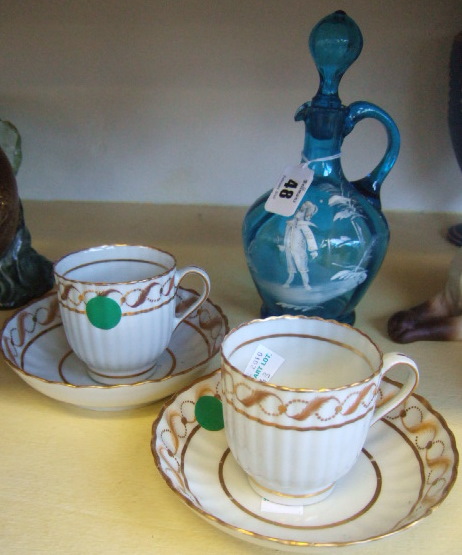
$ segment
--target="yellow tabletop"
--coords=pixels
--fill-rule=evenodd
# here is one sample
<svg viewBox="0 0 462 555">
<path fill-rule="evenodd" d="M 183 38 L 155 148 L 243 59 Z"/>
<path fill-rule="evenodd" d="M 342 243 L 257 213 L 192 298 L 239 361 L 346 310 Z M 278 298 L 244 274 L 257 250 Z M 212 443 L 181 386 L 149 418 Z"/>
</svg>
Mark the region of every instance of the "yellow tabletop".
<svg viewBox="0 0 462 555">
<path fill-rule="evenodd" d="M 0 366 L 0 553 L 119 554 L 261 554 L 270 550 L 234 538 L 201 519 L 172 493 L 155 467 L 150 448 L 152 424 L 162 406 L 162 401 L 138 409 L 116 412 L 91 411 L 58 402 L 37 392 L 20 379 L 2 360 Z M 51 259 L 82 247 L 115 242 L 156 245 L 175 254 L 179 266 L 194 264 L 204 267 L 210 275 L 212 284 L 211 298 L 227 315 L 231 327 L 259 315 L 260 301 L 247 269 L 241 244 L 241 223 L 246 209 L 233 207 L 163 206 L 132 204 L 25 202 L 25 216 L 36 250 Z M 443 238 L 447 227 L 460 220 L 453 214 L 392 213 L 387 215 L 392 237 L 384 265 L 357 310 L 356 326 L 368 333 L 384 351 L 402 351 L 414 358 L 420 366 L 421 380 L 418 390 L 446 420 L 458 443 L 462 445 L 462 342 L 420 342 L 402 346 L 394 344 L 386 335 L 386 323 L 391 314 L 425 300 L 443 286 L 449 264 L 457 249 Z M 361 545 L 334 549 L 349 555 L 396 554 L 462 554 L 462 486 L 457 481 L 448 497 L 435 512 L 413 527 L 390 537 Z M 4 310 L 0 315 L 2 321 L 12 313 Z M 324 548 L 312 548 L 313 553 L 324 553 Z"/>
</svg>

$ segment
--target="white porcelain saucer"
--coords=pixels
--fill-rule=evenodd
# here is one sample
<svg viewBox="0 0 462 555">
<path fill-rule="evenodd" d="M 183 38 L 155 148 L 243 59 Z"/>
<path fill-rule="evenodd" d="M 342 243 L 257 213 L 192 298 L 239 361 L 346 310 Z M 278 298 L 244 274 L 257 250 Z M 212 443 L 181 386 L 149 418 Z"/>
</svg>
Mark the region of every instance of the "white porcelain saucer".
<svg viewBox="0 0 462 555">
<path fill-rule="evenodd" d="M 193 510 L 211 524 L 238 538 L 274 549 L 298 552 L 311 552 L 313 547 L 336 547 L 372 541 L 406 529 L 430 514 L 446 498 L 456 479 L 458 455 L 454 437 L 442 416 L 437 413 L 424 398 L 414 394 L 402 405 L 371 428 L 366 444 L 354 469 L 336 485 L 330 497 L 315 505 L 295 508 L 297 514 L 286 513 L 287 507 L 262 504 L 262 500 L 249 485 L 246 477 L 230 453 L 223 430 L 211 431 L 199 425 L 195 415 L 205 425 L 198 408 L 198 400 L 206 396 L 220 408 L 220 372 L 201 378 L 167 401 L 153 425 L 152 450 L 157 467 L 169 487 Z M 388 380 L 381 385 L 382 399 L 400 385 Z"/>
<path fill-rule="evenodd" d="M 157 369 L 150 379 L 138 383 L 126 385 L 101 385 L 91 379 L 86 372 L 86 366 L 70 349 L 63 330 L 56 293 L 52 292 L 18 310 L 4 325 L 1 340 L 2 353 L 9 366 L 27 383 L 35 389 L 56 400 L 86 408 L 98 410 L 116 410 L 129 409 L 148 404 L 172 394 L 213 368 L 212 362 L 219 350 L 222 340 L 228 329 L 227 319 L 219 307 L 208 300 L 177 327 L 167 349 L 156 362 Z M 197 297 L 197 292 L 178 288 L 178 303 L 189 304 Z"/>
</svg>

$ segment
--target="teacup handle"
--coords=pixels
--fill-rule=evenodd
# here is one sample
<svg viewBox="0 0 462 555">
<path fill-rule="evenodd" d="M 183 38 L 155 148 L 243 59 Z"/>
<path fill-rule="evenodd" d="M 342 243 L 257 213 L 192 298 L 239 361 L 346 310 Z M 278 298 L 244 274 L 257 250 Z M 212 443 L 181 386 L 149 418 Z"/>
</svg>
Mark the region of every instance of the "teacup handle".
<svg viewBox="0 0 462 555">
<path fill-rule="evenodd" d="M 408 366 L 409 373 L 407 378 L 398 392 L 395 393 L 392 398 L 388 400 L 379 407 L 376 410 L 372 418 L 371 425 L 383 417 L 409 397 L 418 384 L 419 380 L 419 373 L 417 365 L 412 359 L 405 355 L 398 353 L 386 353 L 383 358 L 383 364 L 381 372 L 381 378 L 397 364 L 404 364 Z"/>
<path fill-rule="evenodd" d="M 176 270 L 175 279 L 175 291 L 178 287 L 183 278 L 188 274 L 195 274 L 202 278 L 204 285 L 203 291 L 195 302 L 179 315 L 175 315 L 173 323 L 173 330 L 194 311 L 208 298 L 210 291 L 210 279 L 207 273 L 202 268 L 194 266 L 189 266 Z"/>
</svg>

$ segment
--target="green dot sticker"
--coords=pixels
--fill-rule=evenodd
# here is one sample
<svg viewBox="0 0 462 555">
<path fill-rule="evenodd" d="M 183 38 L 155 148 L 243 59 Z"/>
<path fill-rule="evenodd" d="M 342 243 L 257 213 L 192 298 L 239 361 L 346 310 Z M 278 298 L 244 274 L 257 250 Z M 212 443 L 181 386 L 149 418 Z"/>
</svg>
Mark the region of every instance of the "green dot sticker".
<svg viewBox="0 0 462 555">
<path fill-rule="evenodd" d="M 219 399 L 213 396 L 202 396 L 197 401 L 195 407 L 195 417 L 200 426 L 209 431 L 218 431 L 224 428 L 223 412 L 222 403 Z"/>
<path fill-rule="evenodd" d="M 92 325 L 103 330 L 108 330 L 114 328 L 119 322 L 122 316 L 121 308 L 117 302 L 110 298 L 102 296 L 96 296 L 89 301 L 86 306 L 86 314 Z"/>
</svg>

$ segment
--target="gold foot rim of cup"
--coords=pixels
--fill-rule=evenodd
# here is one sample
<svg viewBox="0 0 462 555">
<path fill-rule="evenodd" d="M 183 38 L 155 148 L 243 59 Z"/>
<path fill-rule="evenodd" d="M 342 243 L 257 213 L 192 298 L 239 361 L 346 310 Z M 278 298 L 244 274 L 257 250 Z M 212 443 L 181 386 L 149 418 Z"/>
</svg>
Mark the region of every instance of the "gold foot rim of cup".
<svg viewBox="0 0 462 555">
<path fill-rule="evenodd" d="M 316 491 L 303 494 L 290 494 L 284 493 L 264 487 L 257 482 L 252 477 L 247 476 L 250 485 L 255 492 L 262 497 L 277 504 L 295 506 L 309 505 L 317 503 L 328 497 L 333 490 L 335 483 L 331 484 L 325 488 Z"/>
<path fill-rule="evenodd" d="M 91 378 L 99 383 L 107 385 L 132 384 L 145 380 L 153 373 L 156 368 L 156 364 L 154 363 L 147 368 L 132 374 L 119 374 L 121 375 L 106 374 L 102 372 L 91 368 L 87 368 L 87 373 Z"/>
</svg>

